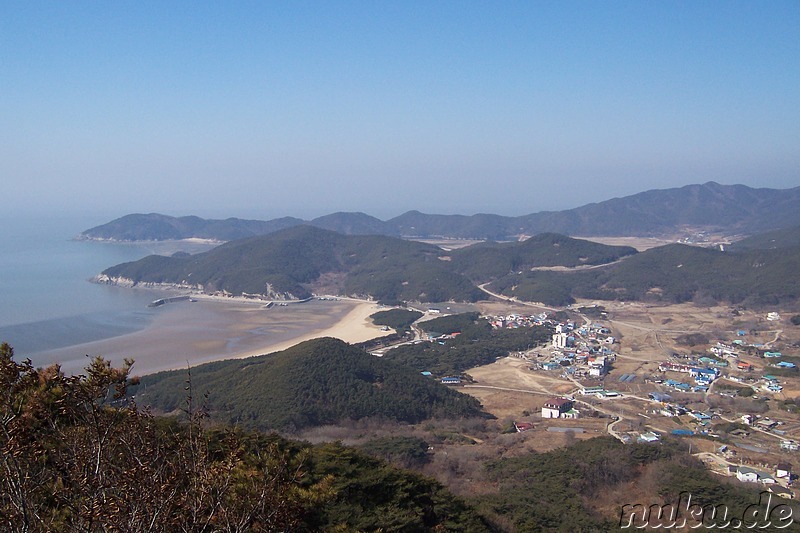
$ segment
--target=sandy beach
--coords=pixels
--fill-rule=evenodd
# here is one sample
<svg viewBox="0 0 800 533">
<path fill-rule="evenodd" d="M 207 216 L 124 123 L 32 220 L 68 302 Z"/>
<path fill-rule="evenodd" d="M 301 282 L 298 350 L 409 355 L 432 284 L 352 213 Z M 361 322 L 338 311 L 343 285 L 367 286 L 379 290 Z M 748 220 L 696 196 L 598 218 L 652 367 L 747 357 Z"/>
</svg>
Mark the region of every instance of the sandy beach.
<svg viewBox="0 0 800 533">
<path fill-rule="evenodd" d="M 346 299 L 322 301 L 316 300 L 266 308 L 261 303 L 227 299 L 203 298 L 196 302 L 181 302 L 164 305 L 150 324 L 140 331 L 101 340 L 33 354 L 31 358 L 35 366 L 44 366 L 56 362 L 60 363 L 66 374 L 80 373 L 85 367 L 90 357 L 101 355 L 118 367 L 126 357 L 135 360 L 131 375 L 143 375 L 166 370 L 183 369 L 218 360 L 255 356 L 282 350 L 309 339 L 330 336 L 352 343 L 361 342 L 388 334 L 372 323 L 368 317 L 378 311 L 378 305 L 372 302 Z"/>
</svg>

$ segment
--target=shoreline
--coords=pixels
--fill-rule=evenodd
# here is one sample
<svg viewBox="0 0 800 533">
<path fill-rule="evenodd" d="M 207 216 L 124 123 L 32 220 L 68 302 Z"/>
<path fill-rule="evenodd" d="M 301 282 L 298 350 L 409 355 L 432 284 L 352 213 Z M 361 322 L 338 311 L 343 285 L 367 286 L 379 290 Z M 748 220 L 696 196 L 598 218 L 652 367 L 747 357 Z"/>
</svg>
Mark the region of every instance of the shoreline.
<svg viewBox="0 0 800 533">
<path fill-rule="evenodd" d="M 375 325 L 369 320 L 369 316 L 379 311 L 377 303 L 364 301 L 358 304 L 337 323 L 327 328 L 314 331 L 289 340 L 270 345 L 266 348 L 262 348 L 239 354 L 229 359 L 242 359 L 282 351 L 296 345 L 309 340 L 322 337 L 333 337 L 352 344 L 363 342 L 388 334 L 395 330 L 382 331 L 380 326 Z"/>
<path fill-rule="evenodd" d="M 334 337 L 350 343 L 361 342 L 388 334 L 370 321 L 368 317 L 379 310 L 377 302 L 340 298 L 334 301 L 313 301 L 300 304 L 296 302 L 266 309 L 263 302 L 237 298 L 206 296 L 195 302 L 178 302 L 162 306 L 156 317 L 144 329 L 113 337 L 22 356 L 31 358 L 35 366 L 42 367 L 55 363 L 60 364 L 65 374 L 82 374 L 92 357 L 101 355 L 115 366 L 120 366 L 126 357 L 135 360 L 130 376 L 140 376 L 170 370 L 179 370 L 221 360 L 239 359 L 277 352 L 313 338 Z"/>
</svg>

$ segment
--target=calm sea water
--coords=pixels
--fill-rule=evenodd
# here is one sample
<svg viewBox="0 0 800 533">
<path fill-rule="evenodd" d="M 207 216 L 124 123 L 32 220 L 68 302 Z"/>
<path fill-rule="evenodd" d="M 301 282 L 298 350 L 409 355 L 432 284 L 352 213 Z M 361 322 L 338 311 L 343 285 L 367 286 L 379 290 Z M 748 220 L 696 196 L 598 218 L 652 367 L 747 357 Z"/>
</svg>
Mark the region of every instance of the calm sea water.
<svg viewBox="0 0 800 533">
<path fill-rule="evenodd" d="M 111 337 L 143 329 L 153 317 L 154 311 L 146 307 L 148 303 L 159 296 L 150 291 L 132 290 L 93 284 L 87 280 L 109 266 L 143 257 L 152 253 L 167 253 L 175 251 L 174 247 L 101 243 L 71 240 L 80 232 L 103 221 L 74 217 L 45 219 L 0 219 L 0 340 L 13 345 L 16 354 L 23 357 L 27 354 Z"/>
</svg>

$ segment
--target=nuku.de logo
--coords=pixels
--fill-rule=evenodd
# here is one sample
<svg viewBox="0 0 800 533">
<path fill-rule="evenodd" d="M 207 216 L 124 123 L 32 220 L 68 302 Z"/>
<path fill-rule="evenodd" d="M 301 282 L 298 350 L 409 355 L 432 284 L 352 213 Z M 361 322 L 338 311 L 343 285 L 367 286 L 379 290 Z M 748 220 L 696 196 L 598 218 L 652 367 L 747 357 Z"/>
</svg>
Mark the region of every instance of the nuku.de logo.
<svg viewBox="0 0 800 533">
<path fill-rule="evenodd" d="M 687 492 L 681 492 L 676 504 L 669 503 L 662 505 L 627 504 L 622 506 L 620 517 L 619 528 L 626 529 L 661 528 L 666 529 L 699 528 L 714 529 L 761 529 L 769 527 L 777 529 L 783 529 L 793 524 L 792 508 L 788 504 L 773 500 L 773 494 L 763 490 L 759 496 L 759 501 L 746 507 L 740 517 L 735 517 L 724 504 L 702 504 L 692 503 L 692 495 Z"/>
</svg>

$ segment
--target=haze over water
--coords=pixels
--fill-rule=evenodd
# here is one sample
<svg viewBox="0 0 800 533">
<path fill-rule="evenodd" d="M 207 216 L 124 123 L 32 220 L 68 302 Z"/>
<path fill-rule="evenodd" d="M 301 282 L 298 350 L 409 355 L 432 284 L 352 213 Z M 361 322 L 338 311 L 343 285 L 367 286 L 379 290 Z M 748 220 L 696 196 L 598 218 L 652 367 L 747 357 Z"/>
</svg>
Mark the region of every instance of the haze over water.
<svg viewBox="0 0 800 533">
<path fill-rule="evenodd" d="M 88 279 L 110 266 L 123 262 L 135 260 L 154 252 L 153 248 L 145 245 L 115 244 L 72 240 L 78 233 L 96 224 L 91 220 L 75 217 L 71 218 L 1 219 L 0 238 L 0 340 L 12 345 L 18 355 L 24 357 L 31 353 L 119 335 L 144 328 L 155 315 L 146 305 L 156 297 L 152 291 L 124 289 L 90 283 Z"/>
<path fill-rule="evenodd" d="M 37 368 L 59 362 L 66 373 L 79 373 L 86 367 L 87 357 L 102 356 L 118 367 L 124 358 L 135 359 L 134 373 L 147 373 L 249 354 L 268 353 L 270 348 L 330 328 L 355 309 L 356 303 L 344 301 L 316 301 L 267 309 L 256 303 L 202 300 L 198 303 L 181 302 L 149 309 L 148 303 L 165 296 L 165 291 L 123 288 L 89 283 L 90 278 L 110 266 L 152 254 L 169 255 L 178 250 L 195 253 L 209 249 L 207 244 L 170 242 L 129 244 L 74 241 L 73 237 L 98 223 L 74 218 L 46 220 L 1 220 L 0 245 L 4 248 L 0 260 L 0 340 L 13 345 L 18 361 L 29 357 Z"/>
</svg>

